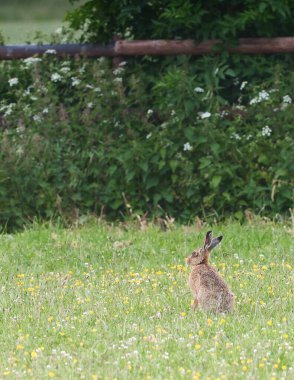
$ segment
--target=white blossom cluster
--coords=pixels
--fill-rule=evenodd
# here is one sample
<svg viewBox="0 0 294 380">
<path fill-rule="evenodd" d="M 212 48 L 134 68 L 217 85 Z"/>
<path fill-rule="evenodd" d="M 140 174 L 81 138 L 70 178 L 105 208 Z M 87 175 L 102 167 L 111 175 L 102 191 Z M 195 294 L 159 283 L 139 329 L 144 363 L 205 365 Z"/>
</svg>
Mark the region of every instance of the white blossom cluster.
<svg viewBox="0 0 294 380">
<path fill-rule="evenodd" d="M 283 103 L 291 104 L 292 103 L 292 99 L 289 95 L 285 95 L 283 98 Z"/>
<path fill-rule="evenodd" d="M 61 75 L 57 73 L 53 73 L 51 76 L 51 81 L 54 82 L 58 82 L 62 80 L 62 76 Z"/>
<path fill-rule="evenodd" d="M 261 132 L 262 136 L 267 137 L 269 137 L 271 135 L 272 129 L 267 125 L 264 127 L 263 127 Z"/>
<path fill-rule="evenodd" d="M 239 133 L 233 132 L 230 137 L 232 138 L 230 139 L 241 140 L 241 136 L 238 134 Z"/>
<path fill-rule="evenodd" d="M 204 91 L 204 89 L 200 87 L 196 87 L 194 90 L 194 92 L 199 93 L 203 93 Z"/>
<path fill-rule="evenodd" d="M 23 60 L 24 65 L 25 63 L 25 68 L 29 68 L 35 64 L 42 61 L 42 59 L 38 57 L 29 57 Z"/>
<path fill-rule="evenodd" d="M 240 86 L 240 90 L 242 91 L 248 83 L 248 81 L 243 81 Z"/>
<path fill-rule="evenodd" d="M 18 78 L 14 77 L 16 78 L 10 78 L 8 81 L 8 82 L 10 86 L 11 87 L 19 83 L 19 82 Z"/>
<path fill-rule="evenodd" d="M 259 92 L 258 96 L 252 99 L 251 98 L 250 105 L 255 104 L 268 100 L 270 96 L 269 97 L 269 93 L 264 90 L 263 90 Z"/>
<path fill-rule="evenodd" d="M 211 115 L 211 113 L 209 112 L 199 112 L 198 114 L 201 119 L 205 119 L 210 117 Z"/>
<path fill-rule="evenodd" d="M 189 142 L 188 142 L 184 144 L 183 149 L 185 151 L 191 151 L 193 149 Z"/>
</svg>

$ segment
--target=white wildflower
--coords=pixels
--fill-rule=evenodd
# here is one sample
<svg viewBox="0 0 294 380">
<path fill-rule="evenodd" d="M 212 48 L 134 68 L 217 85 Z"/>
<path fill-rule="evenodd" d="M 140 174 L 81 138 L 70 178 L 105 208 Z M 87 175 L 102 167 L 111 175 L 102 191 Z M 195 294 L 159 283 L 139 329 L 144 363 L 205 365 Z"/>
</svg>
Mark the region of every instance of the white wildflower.
<svg viewBox="0 0 294 380">
<path fill-rule="evenodd" d="M 89 109 L 93 108 L 93 102 L 89 102 L 88 104 L 87 102 L 87 106 Z"/>
<path fill-rule="evenodd" d="M 116 76 L 121 74 L 124 70 L 124 68 L 123 67 L 119 67 L 113 70 L 113 74 Z"/>
<path fill-rule="evenodd" d="M 199 115 L 201 119 L 205 119 L 210 117 L 211 115 L 211 113 L 209 112 L 199 112 L 198 115 Z"/>
<path fill-rule="evenodd" d="M 224 117 L 229 115 L 229 112 L 225 110 L 222 110 L 219 115 L 220 115 L 221 118 L 225 118 Z"/>
<path fill-rule="evenodd" d="M 94 93 L 95 92 L 101 93 L 102 91 L 100 87 L 95 87 L 94 89 Z M 88 86 L 90 86 L 89 84 Z"/>
<path fill-rule="evenodd" d="M 203 93 L 204 91 L 204 89 L 200 87 L 196 87 L 194 90 L 194 92 L 199 93 Z"/>
<path fill-rule="evenodd" d="M 125 61 L 123 61 L 119 63 L 119 67 L 123 67 L 123 66 L 127 65 L 127 62 Z"/>
<path fill-rule="evenodd" d="M 8 80 L 8 82 L 10 86 L 11 87 L 19 83 L 19 82 L 18 78 L 14 77 L 16 78 L 12 78 Z"/>
<path fill-rule="evenodd" d="M 52 55 L 56 54 L 56 50 L 54 49 L 48 49 L 43 53 L 47 54 L 51 54 Z"/>
<path fill-rule="evenodd" d="M 53 73 L 51 76 L 51 81 L 53 82 L 57 82 L 62 80 L 62 76 L 61 75 L 57 73 Z"/>
<path fill-rule="evenodd" d="M 185 151 L 191 151 L 193 149 L 189 142 L 188 142 L 184 144 L 183 149 Z"/>
<path fill-rule="evenodd" d="M 232 138 L 230 139 L 241 140 L 241 138 L 239 134 L 235 132 L 233 132 L 230 137 Z"/>
<path fill-rule="evenodd" d="M 71 78 L 72 82 L 72 86 L 78 86 L 81 82 L 81 80 L 75 77 L 73 77 Z"/>
<path fill-rule="evenodd" d="M 152 116 L 154 112 L 152 109 L 149 109 L 146 114 L 147 114 L 147 117 Z"/>
<path fill-rule="evenodd" d="M 22 146 L 18 146 L 17 150 L 16 148 L 16 153 L 19 157 L 23 155 L 24 151 Z"/>
<path fill-rule="evenodd" d="M 38 115 L 34 115 L 33 118 L 34 121 L 37 122 L 37 123 L 42 121 L 41 117 Z"/>
<path fill-rule="evenodd" d="M 21 125 L 22 126 L 20 126 L 16 128 L 16 132 L 19 134 L 23 133 L 25 131 L 25 127 Z"/>
<path fill-rule="evenodd" d="M 70 73 L 70 68 L 66 66 L 64 68 L 63 66 L 60 70 L 62 73 L 67 74 L 69 71 Z"/>
<path fill-rule="evenodd" d="M 258 95 L 261 100 L 268 100 L 269 98 L 269 93 L 263 90 L 258 94 L 260 95 Z"/>
<path fill-rule="evenodd" d="M 63 28 L 62 27 L 58 27 L 55 31 L 56 34 L 62 34 L 63 30 Z"/>
<path fill-rule="evenodd" d="M 12 108 L 7 108 L 7 109 L 4 114 L 4 117 L 8 116 L 12 114 Z"/>
<path fill-rule="evenodd" d="M 47 107 L 43 109 L 42 113 L 44 114 L 48 114 L 49 110 Z"/>
<path fill-rule="evenodd" d="M 38 62 L 41 62 L 42 60 L 41 58 L 35 57 L 29 57 L 23 60 L 23 61 L 26 67 L 30 67 L 34 64 Z"/>
<path fill-rule="evenodd" d="M 248 81 L 243 81 L 240 86 L 240 90 L 242 91 L 248 83 Z"/>
<path fill-rule="evenodd" d="M 4 115 L 4 117 L 11 115 L 14 107 L 15 105 L 15 103 L 12 103 L 10 104 L 6 106 L 5 105 L 5 109 L 3 106 L 3 110 L 1 107 L 1 111 L 5 110 Z"/>
<path fill-rule="evenodd" d="M 261 90 L 263 91 L 259 92 L 258 96 L 252 99 L 250 102 L 251 106 L 253 104 L 256 104 L 269 99 L 269 93 L 264 90 Z"/>
<path fill-rule="evenodd" d="M 122 83 L 122 78 L 120 77 L 116 77 L 116 79 L 115 77 L 113 81 L 117 83 Z"/>
<path fill-rule="evenodd" d="M 288 103 L 288 104 L 292 103 L 292 99 L 289 95 L 285 95 L 283 98 L 283 103 Z"/>
<path fill-rule="evenodd" d="M 250 105 L 257 104 L 259 102 L 257 97 L 256 97 L 252 99 L 251 99 L 249 103 Z"/>
<path fill-rule="evenodd" d="M 83 74 L 85 71 L 85 63 L 83 66 L 79 68 L 78 72 L 81 74 Z"/>
<path fill-rule="evenodd" d="M 26 90 L 24 91 L 23 96 L 29 96 L 31 93 L 30 92 L 33 87 L 34 86 L 28 86 Z"/>
<path fill-rule="evenodd" d="M 267 125 L 264 127 L 263 127 L 261 132 L 262 136 L 266 136 L 269 137 L 271 135 L 272 129 Z"/>
<path fill-rule="evenodd" d="M 152 133 L 149 133 L 146 137 L 146 139 L 150 139 L 152 135 Z"/>
<path fill-rule="evenodd" d="M 171 112 L 171 116 L 175 116 L 176 114 L 175 110 L 172 110 Z"/>
</svg>

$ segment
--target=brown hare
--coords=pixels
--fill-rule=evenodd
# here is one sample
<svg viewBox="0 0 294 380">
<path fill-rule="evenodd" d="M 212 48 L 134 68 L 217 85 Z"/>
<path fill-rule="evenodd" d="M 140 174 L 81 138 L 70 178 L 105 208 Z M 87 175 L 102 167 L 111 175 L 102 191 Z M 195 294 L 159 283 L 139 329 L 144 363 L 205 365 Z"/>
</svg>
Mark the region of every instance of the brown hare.
<svg viewBox="0 0 294 380">
<path fill-rule="evenodd" d="M 217 312 L 228 312 L 232 310 L 234 303 L 234 296 L 224 281 L 215 268 L 209 265 L 209 257 L 211 250 L 217 246 L 222 239 L 222 235 L 216 238 L 212 238 L 212 233 L 210 230 L 206 235 L 203 248 L 193 251 L 191 255 L 187 259 L 187 263 L 192 266 L 189 278 L 189 285 L 193 294 L 194 302 L 192 306 L 193 311 L 198 306 L 203 310 Z"/>
</svg>

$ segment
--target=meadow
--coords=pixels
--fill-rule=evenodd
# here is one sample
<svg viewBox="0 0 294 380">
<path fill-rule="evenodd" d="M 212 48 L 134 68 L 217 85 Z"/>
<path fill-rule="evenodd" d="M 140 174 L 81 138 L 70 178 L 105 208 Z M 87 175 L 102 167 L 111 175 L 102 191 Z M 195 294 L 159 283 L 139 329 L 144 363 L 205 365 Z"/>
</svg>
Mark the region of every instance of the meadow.
<svg viewBox="0 0 294 380">
<path fill-rule="evenodd" d="M 34 41 L 35 37 L 42 35 L 42 42 L 50 42 L 50 38 L 49 35 L 59 29 L 63 25 L 67 25 L 62 22 L 67 11 L 73 8 L 68 0 L 28 0 L 24 1 L 18 0 L 1 0 L 0 9 L 0 32 L 3 37 L 6 44 L 22 44 Z"/>
<path fill-rule="evenodd" d="M 293 234 L 289 227 L 262 221 L 244 224 L 228 223 L 212 226 L 214 234 L 224 234 L 222 244 L 212 253 L 212 261 L 236 295 L 236 306 L 233 314 L 217 315 L 190 311 L 191 297 L 187 282 L 189 269 L 185 264 L 185 258 L 195 248 L 201 246 L 205 233 L 211 226 L 171 226 L 166 232 L 153 224 L 141 230 L 134 224 L 111 225 L 99 220 L 76 228 L 66 229 L 52 225 L 31 227 L 22 233 L 0 235 L 1 301 L 1 332 L 0 379 L 9 379 L 182 379 L 293 379 L 293 341 L 290 334 L 293 329 Z"/>
</svg>

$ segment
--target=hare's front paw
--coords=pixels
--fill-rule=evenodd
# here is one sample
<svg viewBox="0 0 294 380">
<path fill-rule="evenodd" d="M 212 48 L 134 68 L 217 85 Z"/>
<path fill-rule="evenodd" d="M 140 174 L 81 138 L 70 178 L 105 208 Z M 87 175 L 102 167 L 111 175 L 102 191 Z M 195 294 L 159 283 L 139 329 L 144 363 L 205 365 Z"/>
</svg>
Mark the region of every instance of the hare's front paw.
<svg viewBox="0 0 294 380">
<path fill-rule="evenodd" d="M 191 306 L 191 307 L 193 311 L 197 308 L 198 304 L 198 300 L 196 299 L 195 298 Z"/>
</svg>

